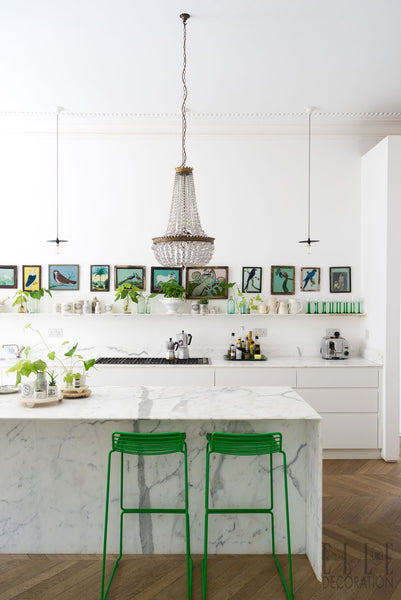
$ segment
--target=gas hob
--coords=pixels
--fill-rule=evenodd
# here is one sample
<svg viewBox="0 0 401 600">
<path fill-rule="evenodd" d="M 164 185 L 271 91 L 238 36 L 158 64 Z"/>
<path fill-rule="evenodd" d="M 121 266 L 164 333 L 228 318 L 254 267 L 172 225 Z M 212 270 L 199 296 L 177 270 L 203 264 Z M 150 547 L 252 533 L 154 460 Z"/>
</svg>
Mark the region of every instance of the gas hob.
<svg viewBox="0 0 401 600">
<path fill-rule="evenodd" d="M 209 364 L 209 359 L 206 357 L 202 358 L 172 359 L 168 359 L 160 357 L 100 357 L 96 360 L 96 364 L 103 365 L 202 365 Z"/>
</svg>

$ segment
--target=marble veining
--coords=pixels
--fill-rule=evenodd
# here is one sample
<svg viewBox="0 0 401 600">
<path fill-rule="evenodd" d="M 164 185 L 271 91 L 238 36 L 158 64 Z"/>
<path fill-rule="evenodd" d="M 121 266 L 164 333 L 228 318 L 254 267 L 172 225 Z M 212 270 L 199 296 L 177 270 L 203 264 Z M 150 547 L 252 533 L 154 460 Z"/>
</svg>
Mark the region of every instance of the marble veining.
<svg viewBox="0 0 401 600">
<path fill-rule="evenodd" d="M 255 432 L 282 432 L 287 459 L 292 545 L 294 553 L 307 553 L 317 576 L 321 576 L 321 477 L 320 416 L 295 392 L 287 387 L 147 387 L 127 388 L 96 388 L 89 399 L 63 401 L 58 405 L 34 409 L 25 408 L 16 395 L 0 398 L 0 490 L 0 551 L 10 553 L 100 553 L 102 545 L 107 458 L 113 431 L 185 431 L 187 437 L 190 487 L 191 547 L 193 553 L 203 553 L 204 486 L 206 435 L 208 431 Z M 184 500 L 184 481 L 183 460 L 181 454 L 151 457 L 126 457 L 124 469 L 124 501 L 127 506 L 182 507 Z M 269 466 L 267 457 L 243 457 L 212 455 L 210 506 L 264 506 L 269 498 Z M 131 553 L 183 553 L 185 549 L 185 518 L 181 515 L 140 514 L 124 516 L 124 551 Z M 264 515 L 216 515 L 211 517 L 209 552 L 214 553 L 262 553 L 271 551 L 269 538 L 270 520 Z M 286 533 L 283 502 L 283 468 L 280 454 L 274 460 L 277 552 L 286 552 Z M 109 552 L 116 552 L 118 547 L 119 489 L 119 455 L 114 454 L 111 488 Z"/>
</svg>

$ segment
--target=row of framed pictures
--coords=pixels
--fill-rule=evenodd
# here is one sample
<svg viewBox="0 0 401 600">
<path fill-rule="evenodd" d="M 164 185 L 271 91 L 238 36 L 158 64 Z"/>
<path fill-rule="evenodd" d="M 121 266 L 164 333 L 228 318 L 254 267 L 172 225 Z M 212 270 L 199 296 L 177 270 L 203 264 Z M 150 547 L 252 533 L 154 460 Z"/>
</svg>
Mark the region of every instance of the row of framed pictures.
<svg viewBox="0 0 401 600">
<path fill-rule="evenodd" d="M 228 298 L 228 267 L 214 266 L 186 267 L 186 289 L 188 298 L 197 298 L 208 297 L 218 299 Z M 79 265 L 48 265 L 48 288 L 53 291 L 60 290 L 79 290 Z M 275 295 L 295 295 L 295 266 L 272 265 L 271 270 L 271 293 Z M 146 290 L 146 266 L 121 266 L 114 266 L 114 284 L 116 289 L 125 282 L 130 282 L 140 289 Z M 182 268 L 151 267 L 151 293 L 161 293 L 161 283 L 173 279 L 182 285 Z M 344 293 L 351 292 L 351 267 L 330 267 L 330 293 Z M 110 265 L 90 265 L 90 292 L 110 292 Z M 242 293 L 262 293 L 262 267 L 242 267 Z M 320 267 L 301 267 L 300 272 L 300 292 L 315 292 L 320 290 Z M 24 291 L 38 290 L 42 287 L 41 276 L 41 265 L 23 265 L 22 270 L 22 287 Z M 0 288 L 17 288 L 18 280 L 18 266 L 0 266 Z"/>
</svg>

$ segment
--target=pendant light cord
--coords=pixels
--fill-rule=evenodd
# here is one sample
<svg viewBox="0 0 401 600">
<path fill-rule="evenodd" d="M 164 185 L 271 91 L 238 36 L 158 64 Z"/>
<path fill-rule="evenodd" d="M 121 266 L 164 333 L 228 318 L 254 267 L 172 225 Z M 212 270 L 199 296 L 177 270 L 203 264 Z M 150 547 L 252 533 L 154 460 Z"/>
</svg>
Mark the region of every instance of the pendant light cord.
<svg viewBox="0 0 401 600">
<path fill-rule="evenodd" d="M 56 187 L 57 185 L 56 194 L 56 236 L 57 244 L 59 239 L 59 110 L 57 110 L 56 119 Z"/>
<path fill-rule="evenodd" d="M 308 240 L 310 240 L 311 218 L 311 113 L 311 109 L 308 109 Z"/>
<path fill-rule="evenodd" d="M 186 131 L 187 127 L 186 114 L 186 103 L 188 92 L 186 82 L 186 65 L 187 61 L 186 52 L 186 22 L 190 15 L 186 13 L 179 15 L 183 21 L 183 27 L 184 31 L 183 38 L 183 64 L 182 77 L 183 89 L 184 93 L 183 96 L 183 100 L 181 108 L 182 124 L 182 162 L 181 167 L 185 166 L 187 157 L 186 150 Z"/>
</svg>

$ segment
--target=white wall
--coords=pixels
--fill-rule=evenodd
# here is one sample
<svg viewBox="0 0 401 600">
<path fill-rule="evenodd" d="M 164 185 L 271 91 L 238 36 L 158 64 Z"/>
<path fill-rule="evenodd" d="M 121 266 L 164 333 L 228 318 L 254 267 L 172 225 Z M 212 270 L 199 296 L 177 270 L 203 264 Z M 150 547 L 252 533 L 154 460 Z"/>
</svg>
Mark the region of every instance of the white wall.
<svg viewBox="0 0 401 600">
<path fill-rule="evenodd" d="M 367 153 L 362 159 L 362 187 L 361 191 L 363 220 L 362 225 L 362 278 L 367 297 L 367 307 L 368 315 L 364 324 L 364 353 L 368 356 L 381 356 L 384 364 L 383 377 L 383 420 L 384 424 L 383 449 L 383 457 L 387 460 L 398 460 L 399 454 L 400 382 L 400 295 L 401 273 L 399 262 L 401 251 L 401 241 L 399 227 L 401 220 L 401 177 L 399 167 L 401 159 L 401 136 L 390 136 Z"/>
<path fill-rule="evenodd" d="M 62 120 L 60 140 L 60 234 L 69 240 L 59 257 L 45 240 L 55 237 L 55 135 L 41 130 L 16 133 L 9 124 L 0 141 L 0 157 L 2 168 L 0 187 L 3 215 L 0 248 L 0 264 L 41 264 L 43 268 L 43 284 L 47 287 L 47 264 L 52 263 L 80 263 L 80 290 L 76 292 L 55 292 L 58 301 L 92 297 L 89 288 L 89 265 L 94 264 L 129 264 L 146 265 L 149 283 L 151 266 L 156 264 L 151 249 L 151 238 L 164 233 L 168 217 L 175 167 L 180 161 L 180 135 L 164 133 L 150 135 L 127 133 L 94 133 L 89 122 L 86 133 L 76 133 Z M 357 136 L 317 136 L 312 139 L 312 235 L 322 241 L 314 246 L 312 256 L 305 255 L 305 246 L 296 242 L 306 237 L 307 167 L 307 138 L 299 135 L 192 135 L 188 133 L 188 164 L 193 165 L 201 221 L 206 233 L 216 237 L 213 265 L 229 265 L 231 281 L 241 281 L 241 266 L 263 266 L 263 295 L 270 295 L 270 264 L 296 265 L 297 269 L 297 293 L 299 288 L 299 266 L 321 266 L 322 281 L 320 298 L 328 297 L 329 288 L 329 266 L 352 266 L 352 297 L 361 296 L 360 219 L 360 145 Z M 315 353 L 326 326 L 332 326 L 332 320 L 324 319 L 315 323 L 283 320 L 271 326 L 271 346 L 277 349 L 303 344 Z M 76 334 L 89 345 L 102 337 L 114 339 L 113 329 L 120 326 L 103 323 L 101 330 L 92 328 L 84 320 Z M 348 319 L 342 332 L 350 338 L 354 354 L 359 351 L 360 319 Z M 14 318 L 1 322 L 0 343 L 18 336 Z M 137 330 L 137 343 L 141 344 L 150 334 L 156 339 L 168 333 L 147 325 Z M 132 332 L 122 328 L 118 335 L 120 345 L 130 344 Z M 230 326 L 223 324 L 216 335 L 223 345 Z M 211 318 L 207 323 L 207 336 L 211 335 L 215 326 Z M 110 302 L 115 293 L 102 294 L 102 300 Z M 199 334 L 203 338 L 205 331 L 203 324 Z M 51 310 L 48 301 L 42 308 Z"/>
</svg>

